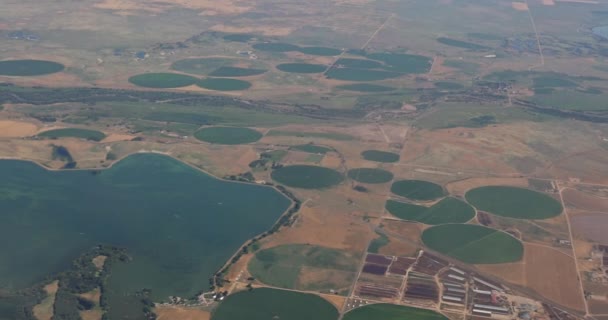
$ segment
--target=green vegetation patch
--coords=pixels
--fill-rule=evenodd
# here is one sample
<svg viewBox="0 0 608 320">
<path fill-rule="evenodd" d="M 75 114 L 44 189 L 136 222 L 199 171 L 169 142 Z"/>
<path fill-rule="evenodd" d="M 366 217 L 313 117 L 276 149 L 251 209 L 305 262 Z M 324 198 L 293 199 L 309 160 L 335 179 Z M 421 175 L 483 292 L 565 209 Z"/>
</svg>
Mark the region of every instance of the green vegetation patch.
<svg viewBox="0 0 608 320">
<path fill-rule="evenodd" d="M 37 135 L 39 137 L 55 139 L 55 138 L 70 137 L 80 138 L 94 141 L 98 141 L 103 140 L 106 136 L 104 133 L 96 130 L 85 129 L 75 128 L 65 128 L 61 129 L 48 130 Z"/>
<path fill-rule="evenodd" d="M 213 77 L 243 77 L 259 75 L 264 73 L 268 70 L 261 69 L 247 68 L 224 66 L 213 71 L 209 75 Z"/>
<path fill-rule="evenodd" d="M 327 68 L 327 66 L 319 64 L 297 63 L 286 63 L 284 64 L 280 64 L 276 66 L 277 69 L 284 72 L 295 73 L 320 73 L 324 72 Z"/>
<path fill-rule="evenodd" d="M 577 87 L 579 83 L 561 77 L 555 76 L 542 76 L 533 78 L 533 84 L 534 88 L 568 88 Z"/>
<path fill-rule="evenodd" d="M 373 239 L 369 244 L 368 249 L 367 247 L 367 252 L 372 253 L 379 253 L 380 249 L 390 243 L 390 239 L 384 234 L 377 231 L 376 230 L 376 234 L 378 235 L 378 238 Z"/>
<path fill-rule="evenodd" d="M 434 84 L 436 88 L 444 90 L 459 90 L 464 88 L 464 85 L 460 84 L 460 83 L 444 81 L 438 81 L 434 83 Z"/>
<path fill-rule="evenodd" d="M 381 303 L 377 304 L 366 305 L 352 310 L 346 313 L 343 318 L 345 320 L 369 320 L 373 319 L 390 320 L 400 320 L 404 319 L 411 320 L 446 320 L 449 319 L 435 311 L 406 306 L 396 305 L 392 304 Z"/>
<path fill-rule="evenodd" d="M 359 256 L 338 250 L 316 246 L 303 244 L 289 244 L 262 250 L 256 253 L 253 259 L 249 262 L 248 269 L 254 278 L 266 284 L 279 287 L 293 289 L 304 289 L 308 284 L 297 281 L 303 270 L 312 268 L 338 271 L 351 274 L 350 277 L 354 278 L 359 260 Z M 331 282 L 325 285 L 325 289 L 332 289 Z M 339 287 L 345 285 L 339 283 Z"/>
<path fill-rule="evenodd" d="M 322 56 L 336 56 L 341 54 L 343 52 L 340 50 L 335 48 L 323 47 L 315 46 L 311 46 L 309 47 L 301 47 L 297 50 L 302 53 L 311 55 Z"/>
<path fill-rule="evenodd" d="M 353 140 L 356 138 L 348 134 L 337 133 L 315 132 L 286 131 L 284 130 L 270 130 L 267 134 L 267 136 L 286 136 L 308 138 L 320 138 L 332 140 L 343 141 L 348 141 Z"/>
<path fill-rule="evenodd" d="M 40 60 L 6 60 L 4 61 L 0 61 L 0 75 L 5 76 L 34 76 L 50 74 L 59 72 L 64 70 L 65 66 L 59 63 L 54 62 L 50 61 Z"/>
<path fill-rule="evenodd" d="M 479 64 L 472 62 L 460 60 L 446 60 L 443 62 L 443 66 L 444 66 L 457 69 L 468 75 L 473 75 L 478 73 L 481 66 Z"/>
<path fill-rule="evenodd" d="M 242 80 L 226 78 L 207 78 L 196 82 L 197 86 L 210 90 L 221 91 L 237 91 L 249 89 L 252 85 L 250 82 Z"/>
<path fill-rule="evenodd" d="M 420 222 L 425 224 L 434 225 L 450 223 L 464 223 L 472 219 L 475 215 L 475 209 L 468 204 L 458 199 L 450 197 L 447 197 L 430 207 L 421 206 L 392 200 L 388 200 L 385 206 L 386 210 L 393 215 L 402 219 Z"/>
<path fill-rule="evenodd" d="M 465 195 L 468 202 L 479 210 L 486 211 L 500 216 L 523 219 L 544 219 L 554 217 L 560 214 L 563 210 L 561 203 L 548 195 L 528 189 L 508 186 L 485 186 L 469 190 Z"/>
<path fill-rule="evenodd" d="M 291 187 L 307 189 L 319 189 L 334 186 L 342 182 L 344 178 L 342 174 L 335 170 L 323 167 L 308 165 L 292 165 L 279 168 L 273 171 L 271 175 L 272 179 L 287 186 Z"/>
<path fill-rule="evenodd" d="M 384 62 L 387 65 L 386 69 L 395 72 L 409 74 L 417 74 L 426 73 L 430 70 L 432 63 L 432 59 L 426 56 L 409 54 L 389 53 L 374 53 L 367 55 L 368 58 Z"/>
<path fill-rule="evenodd" d="M 573 90 L 556 90 L 539 94 L 535 89 L 535 94 L 532 98 L 532 101 L 542 106 L 555 108 L 559 109 L 581 111 L 607 111 L 608 107 L 606 103 L 608 100 L 608 95 L 602 94 L 587 93 Z"/>
<path fill-rule="evenodd" d="M 241 42 L 245 43 L 255 38 L 255 36 L 251 34 L 228 34 L 223 36 L 223 39 L 227 41 L 237 42 Z"/>
<path fill-rule="evenodd" d="M 260 158 L 265 159 L 267 159 L 271 161 L 278 162 L 282 160 L 288 153 L 286 150 L 273 150 L 271 151 L 265 152 L 260 155 Z"/>
<path fill-rule="evenodd" d="M 308 320 L 312 319 L 321 320 L 337 320 L 339 315 L 337 310 L 333 305 L 317 295 L 267 288 L 260 288 L 249 291 L 242 291 L 229 296 L 220 304 L 212 316 L 212 320 L 241 320 L 245 319 L 254 320 L 284 319 L 293 320 Z"/>
<path fill-rule="evenodd" d="M 189 86 L 195 84 L 198 80 L 197 78 L 190 76 L 181 74 L 171 73 L 146 73 L 133 76 L 129 78 L 129 82 L 135 85 L 143 87 L 152 88 L 175 88 Z"/>
<path fill-rule="evenodd" d="M 399 154 L 394 153 L 385 151 L 375 150 L 366 150 L 361 153 L 362 157 L 366 160 L 385 163 L 391 163 L 398 162 L 400 158 Z"/>
<path fill-rule="evenodd" d="M 325 73 L 326 77 L 329 79 L 333 79 L 349 81 L 376 81 L 388 79 L 395 78 L 402 76 L 403 74 L 396 72 L 381 70 L 368 69 L 346 68 L 333 67 Z"/>
<path fill-rule="evenodd" d="M 511 235 L 501 231 L 477 225 L 461 224 L 445 224 L 443 225 L 435 226 L 425 230 L 422 235 L 422 240 L 425 245 L 431 249 L 459 260 L 466 263 L 475 264 L 494 264 L 514 262 L 521 260 L 524 248 L 522 243 Z"/>
<path fill-rule="evenodd" d="M 384 92 L 392 91 L 396 89 L 395 88 L 387 86 L 367 83 L 354 83 L 356 84 L 352 84 L 337 86 L 336 88 L 338 89 L 352 91 L 371 93 Z"/>
<path fill-rule="evenodd" d="M 336 61 L 334 65 L 340 67 L 352 68 L 365 69 L 379 69 L 385 66 L 380 62 L 372 60 L 364 59 L 341 58 Z"/>
<path fill-rule="evenodd" d="M 275 43 L 258 43 L 253 45 L 253 48 L 257 50 L 271 52 L 288 52 L 299 51 L 300 47 L 296 45 L 285 43 L 277 42 Z"/>
<path fill-rule="evenodd" d="M 469 42 L 450 38 L 442 37 L 438 38 L 437 37 L 437 41 L 442 44 L 455 47 L 466 49 L 479 51 L 482 50 L 486 50 L 490 49 L 489 47 Z"/>
<path fill-rule="evenodd" d="M 238 127 L 206 127 L 194 133 L 194 137 L 198 139 L 209 143 L 231 145 L 252 143 L 257 141 L 262 138 L 263 134 L 254 129 Z"/>
<path fill-rule="evenodd" d="M 236 59 L 226 58 L 213 57 L 211 58 L 192 58 L 179 60 L 175 62 L 171 65 L 171 69 L 182 72 L 191 74 L 202 75 L 206 75 L 213 71 L 225 66 L 229 66 L 235 63 Z"/>
<path fill-rule="evenodd" d="M 350 169 L 347 173 L 348 177 L 356 181 L 363 183 L 374 184 L 385 183 L 391 181 L 395 176 L 389 171 L 377 168 L 357 168 L 355 169 Z"/>
<path fill-rule="evenodd" d="M 332 149 L 327 147 L 310 144 L 303 144 L 305 145 L 300 145 L 292 146 L 290 149 L 317 154 L 324 154 L 332 151 Z"/>
<path fill-rule="evenodd" d="M 446 192 L 443 187 L 437 184 L 431 182 L 420 180 L 401 180 L 393 183 L 391 187 L 391 192 L 395 194 L 412 200 L 416 200 L 427 201 L 436 199 L 445 196 Z"/>
</svg>

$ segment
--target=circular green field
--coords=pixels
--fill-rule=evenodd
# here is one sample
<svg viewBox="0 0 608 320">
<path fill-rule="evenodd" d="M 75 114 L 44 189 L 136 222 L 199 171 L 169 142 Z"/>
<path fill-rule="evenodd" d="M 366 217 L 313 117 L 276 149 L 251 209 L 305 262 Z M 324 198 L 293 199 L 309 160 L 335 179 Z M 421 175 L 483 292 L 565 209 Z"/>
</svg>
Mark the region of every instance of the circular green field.
<svg viewBox="0 0 608 320">
<path fill-rule="evenodd" d="M 310 47 L 301 47 L 297 50 L 302 53 L 311 55 L 324 56 L 336 56 L 341 54 L 342 52 L 341 50 L 333 48 L 325 47 L 312 46 Z"/>
<path fill-rule="evenodd" d="M 204 141 L 209 143 L 231 145 L 252 143 L 262 138 L 262 134 L 255 130 L 247 128 L 235 127 L 206 127 L 194 133 L 194 137 L 199 140 Z"/>
<path fill-rule="evenodd" d="M 174 88 L 183 87 L 195 84 L 198 79 L 194 77 L 186 75 L 171 73 L 147 73 L 145 74 L 141 74 L 130 77 L 129 80 L 132 84 L 143 87 L 152 88 Z"/>
<path fill-rule="evenodd" d="M 228 58 L 211 57 L 213 58 L 192 58 L 179 60 L 175 62 L 171 65 L 171 69 L 182 72 L 191 74 L 202 75 L 206 75 L 222 67 L 230 66 L 239 60 Z"/>
<path fill-rule="evenodd" d="M 243 77 L 260 75 L 266 72 L 267 70 L 262 69 L 246 68 L 226 66 L 217 69 L 210 73 L 209 75 L 213 77 Z"/>
<path fill-rule="evenodd" d="M 349 68 L 368 69 L 377 69 L 385 66 L 380 62 L 372 60 L 362 59 L 345 58 L 341 58 L 336 61 L 335 65 L 337 66 Z"/>
<path fill-rule="evenodd" d="M 291 187 L 307 189 L 317 189 L 330 187 L 338 184 L 342 182 L 344 178 L 342 174 L 335 170 L 323 167 L 307 165 L 290 165 L 274 170 L 271 175 L 272 179 L 287 186 Z"/>
<path fill-rule="evenodd" d="M 251 87 L 251 83 L 247 81 L 235 79 L 225 78 L 207 78 L 197 82 L 198 86 L 209 90 L 222 91 L 234 91 L 245 90 Z"/>
<path fill-rule="evenodd" d="M 390 172 L 382 169 L 374 168 L 355 168 L 357 169 L 352 169 L 347 172 L 348 177 L 356 181 L 363 183 L 374 184 L 385 183 L 391 181 L 395 176 Z"/>
<path fill-rule="evenodd" d="M 255 255 L 248 264 L 248 269 L 252 276 L 263 283 L 276 287 L 291 289 L 316 291 L 337 288 L 348 287 L 355 279 L 360 259 L 359 254 L 324 247 L 302 244 L 287 244 L 257 251 Z M 306 278 L 310 269 L 321 271 L 332 271 L 330 272 L 322 272 L 313 280 Z"/>
<path fill-rule="evenodd" d="M 378 85 L 366 83 L 357 83 L 355 84 L 342 85 L 335 87 L 338 89 L 351 91 L 362 92 L 373 93 L 382 92 L 386 92 L 395 90 L 395 88 L 387 86 L 382 85 Z"/>
<path fill-rule="evenodd" d="M 416 74 L 427 73 L 431 68 L 433 59 L 425 56 L 409 54 L 394 53 L 390 53 L 374 53 L 367 55 L 367 58 L 384 62 L 386 70 L 389 70 L 394 72 L 410 74 Z"/>
<path fill-rule="evenodd" d="M 391 187 L 391 192 L 395 194 L 412 200 L 416 200 L 427 201 L 436 199 L 442 197 L 446 195 L 446 193 L 442 186 L 431 182 L 420 180 L 401 180 L 393 183 Z"/>
<path fill-rule="evenodd" d="M 366 160 L 373 161 L 377 162 L 390 163 L 398 162 L 400 158 L 399 154 L 384 151 L 376 150 L 366 150 L 361 153 L 362 157 Z"/>
<path fill-rule="evenodd" d="M 479 210 L 486 211 L 497 215 L 514 218 L 525 219 L 544 219 L 554 217 L 558 215 L 562 212 L 563 208 L 559 201 L 543 193 L 538 192 L 523 188 L 504 186 L 486 186 L 470 190 L 464 195 L 468 202 Z"/>
<path fill-rule="evenodd" d="M 65 67 L 64 65 L 55 62 L 42 60 L 6 60 L 4 61 L 0 61 L 0 75 L 5 76 L 34 76 L 50 74 L 62 71 Z"/>
<path fill-rule="evenodd" d="M 373 304 L 360 307 L 346 313 L 343 318 L 345 320 L 401 320 L 405 319 L 410 320 L 447 320 L 448 318 L 432 310 L 423 309 L 412 307 L 381 303 L 379 304 Z"/>
<path fill-rule="evenodd" d="M 297 63 L 286 63 L 284 64 L 280 64 L 276 66 L 277 69 L 284 72 L 295 73 L 320 73 L 324 72 L 327 68 L 327 66 L 319 64 Z"/>
<path fill-rule="evenodd" d="M 292 44 L 284 43 L 276 42 L 278 43 L 258 43 L 253 45 L 253 48 L 257 50 L 271 52 L 284 52 L 299 51 L 301 47 Z"/>
<path fill-rule="evenodd" d="M 451 197 L 447 197 L 430 207 L 421 206 L 403 202 L 391 200 L 387 200 L 385 207 L 388 212 L 397 217 L 406 220 L 415 221 L 430 225 L 435 225 L 451 223 L 464 223 L 472 219 L 475 215 L 475 211 L 473 207 L 462 201 Z"/>
<path fill-rule="evenodd" d="M 106 136 L 104 133 L 96 130 L 85 129 L 75 128 L 64 128 L 60 129 L 57 129 L 45 131 L 37 135 L 38 137 L 49 138 L 54 139 L 64 137 L 71 137 L 85 139 L 94 141 L 98 141 L 103 140 Z"/>
<path fill-rule="evenodd" d="M 435 226 L 425 230 L 421 237 L 424 244 L 431 249 L 459 260 L 466 263 L 475 264 L 493 264 L 515 262 L 521 260 L 524 248 L 522 243 L 512 236 L 504 232 L 498 230 L 477 225 L 461 224 L 445 224 L 443 225 Z"/>
<path fill-rule="evenodd" d="M 337 310 L 333 305 L 317 295 L 267 288 L 259 288 L 251 291 L 242 291 L 228 296 L 225 301 L 221 302 L 213 314 L 211 320 L 241 320 L 245 319 L 254 320 L 270 320 L 274 319 L 295 320 L 337 320 L 339 315 Z"/>
</svg>

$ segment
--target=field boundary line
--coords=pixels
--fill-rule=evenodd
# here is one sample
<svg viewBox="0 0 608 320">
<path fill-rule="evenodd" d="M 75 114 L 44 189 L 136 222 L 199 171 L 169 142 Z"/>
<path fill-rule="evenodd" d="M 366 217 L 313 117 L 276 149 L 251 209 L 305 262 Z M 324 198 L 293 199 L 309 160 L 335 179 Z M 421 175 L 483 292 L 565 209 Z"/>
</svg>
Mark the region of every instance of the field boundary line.
<svg viewBox="0 0 608 320">
<path fill-rule="evenodd" d="M 386 25 L 395 15 L 394 13 L 391 13 L 384 22 L 384 23 L 380 25 L 370 37 L 364 44 L 361 48 L 361 50 L 364 50 L 369 44 L 376 36 Z"/>
<path fill-rule="evenodd" d="M 468 242 L 462 246 L 445 253 L 447 255 L 449 255 L 456 251 L 461 250 L 468 247 L 470 245 L 485 239 L 493 235 L 498 232 L 503 231 L 495 229 L 496 231 L 490 233 L 482 237 Z"/>
<path fill-rule="evenodd" d="M 541 43 L 539 34 L 536 25 L 535 21 L 530 8 L 528 0 L 525 0 L 525 1 L 527 8 L 528 16 L 529 16 L 536 39 L 540 57 L 540 63 L 539 65 L 531 66 L 528 70 L 530 71 L 535 68 L 539 67 L 543 67 L 545 64 L 544 56 Z"/>
<path fill-rule="evenodd" d="M 585 297 L 585 291 L 581 277 L 581 274 L 575 247 L 574 243 L 574 239 L 569 215 L 562 194 L 565 187 L 559 186 L 559 182 L 556 182 L 559 192 L 560 201 L 562 205 L 564 215 L 565 215 L 570 239 L 571 247 L 572 252 L 575 266 L 577 281 L 579 284 L 582 296 L 582 299 L 585 310 L 585 316 L 588 316 L 590 314 L 589 310 L 589 306 L 586 298 Z"/>
<path fill-rule="evenodd" d="M 541 247 L 553 250 L 558 252 L 569 257 L 569 258 L 576 259 L 576 258 L 562 251 L 561 251 L 557 248 L 544 244 L 537 243 L 531 242 L 524 242 L 525 244 L 534 246 Z"/>
</svg>

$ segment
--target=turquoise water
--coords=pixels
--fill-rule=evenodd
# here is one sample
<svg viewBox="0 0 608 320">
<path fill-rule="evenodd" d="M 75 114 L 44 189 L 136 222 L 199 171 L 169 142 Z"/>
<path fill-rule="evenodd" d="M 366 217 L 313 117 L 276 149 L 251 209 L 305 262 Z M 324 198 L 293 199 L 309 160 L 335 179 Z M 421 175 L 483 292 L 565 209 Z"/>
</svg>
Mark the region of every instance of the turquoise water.
<svg viewBox="0 0 608 320">
<path fill-rule="evenodd" d="M 272 188 L 219 180 L 169 157 L 156 154 L 135 154 L 121 161 L 108 170 L 98 171 L 48 171 L 29 161 L 0 160 L 0 289 L 17 289 L 29 286 L 43 279 L 46 275 L 63 270 L 75 258 L 92 246 L 102 243 L 125 247 L 134 259 L 129 263 L 116 265 L 109 280 L 111 291 L 120 295 L 150 287 L 154 299 L 163 299 L 170 295 L 188 296 L 208 287 L 208 278 L 248 239 L 269 229 L 290 204 L 289 200 Z"/>
<path fill-rule="evenodd" d="M 600 26 L 592 28 L 592 32 L 596 35 L 601 37 L 605 39 L 608 39 L 608 26 Z"/>
</svg>

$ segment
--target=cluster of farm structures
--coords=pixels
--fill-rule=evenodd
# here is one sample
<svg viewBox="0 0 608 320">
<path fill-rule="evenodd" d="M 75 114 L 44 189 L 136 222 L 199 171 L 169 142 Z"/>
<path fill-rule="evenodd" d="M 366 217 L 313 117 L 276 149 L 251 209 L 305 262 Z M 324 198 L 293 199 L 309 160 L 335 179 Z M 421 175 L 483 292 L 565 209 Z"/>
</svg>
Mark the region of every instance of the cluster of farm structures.
<svg viewBox="0 0 608 320">
<path fill-rule="evenodd" d="M 402 257 L 368 253 L 356 284 L 354 298 L 350 301 L 353 308 L 369 303 L 381 301 L 390 302 L 397 302 L 421 307 L 434 309 L 438 308 L 446 312 L 462 314 L 464 312 L 475 317 L 505 319 L 551 319 L 553 314 L 560 314 L 565 320 L 572 316 L 568 313 L 547 304 L 538 304 L 529 299 L 512 294 L 511 290 L 503 285 L 480 275 L 465 270 L 442 258 L 421 250 L 416 257 Z"/>
</svg>

